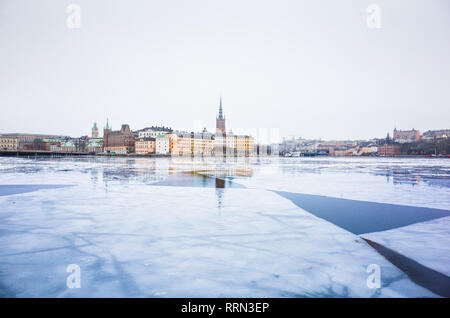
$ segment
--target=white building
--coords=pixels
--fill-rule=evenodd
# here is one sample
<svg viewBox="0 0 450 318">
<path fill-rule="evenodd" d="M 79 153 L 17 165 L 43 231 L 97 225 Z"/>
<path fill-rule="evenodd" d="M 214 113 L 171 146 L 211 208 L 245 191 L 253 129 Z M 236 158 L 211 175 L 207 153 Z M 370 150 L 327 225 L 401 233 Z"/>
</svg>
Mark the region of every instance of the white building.
<svg viewBox="0 0 450 318">
<path fill-rule="evenodd" d="M 155 146 L 156 144 L 155 150 L 156 154 L 168 154 L 170 150 L 170 144 L 169 137 L 165 134 L 160 134 L 155 137 Z"/>
<path fill-rule="evenodd" d="M 157 127 L 153 126 L 151 127 L 145 128 L 141 130 L 137 131 L 139 140 L 140 139 L 143 138 L 149 138 L 147 137 L 156 138 L 158 135 L 163 134 L 168 134 L 172 132 L 172 129 L 165 127 Z"/>
</svg>

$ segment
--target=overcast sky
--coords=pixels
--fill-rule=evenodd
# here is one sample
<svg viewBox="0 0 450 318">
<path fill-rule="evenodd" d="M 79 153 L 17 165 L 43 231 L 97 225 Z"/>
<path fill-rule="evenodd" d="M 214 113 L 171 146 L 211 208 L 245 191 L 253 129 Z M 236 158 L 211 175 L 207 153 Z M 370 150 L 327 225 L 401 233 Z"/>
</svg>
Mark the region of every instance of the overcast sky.
<svg viewBox="0 0 450 318">
<path fill-rule="evenodd" d="M 180 128 L 204 126 L 214 130 L 219 98 L 221 93 L 228 128 L 239 129 L 279 128 L 281 136 L 295 135 L 307 138 L 338 139 L 363 139 L 384 136 L 394 128 L 423 130 L 450 128 L 450 1 L 446 0 L 340 0 L 303 1 L 270 0 L 148 0 L 71 0 L 0 0 L 0 133 L 17 132 L 59 134 L 77 136 L 89 134 L 94 121 L 102 128 L 108 117 L 114 129 L 119 129 L 122 123 L 128 123 L 133 130 L 157 124 Z M 70 29 L 67 25 L 67 5 L 77 3 L 81 9 L 81 28 Z M 366 7 L 373 2 L 381 8 L 381 24 L 379 29 L 368 28 Z"/>
</svg>

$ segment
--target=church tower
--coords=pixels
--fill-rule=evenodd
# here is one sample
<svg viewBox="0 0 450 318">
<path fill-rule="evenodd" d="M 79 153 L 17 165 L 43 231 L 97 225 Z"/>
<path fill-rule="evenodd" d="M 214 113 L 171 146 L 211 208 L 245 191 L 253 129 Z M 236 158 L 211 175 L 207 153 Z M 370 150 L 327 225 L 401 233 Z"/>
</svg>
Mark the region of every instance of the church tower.
<svg viewBox="0 0 450 318">
<path fill-rule="evenodd" d="M 219 112 L 218 116 L 216 118 L 216 134 L 219 135 L 225 135 L 226 133 L 225 121 L 225 117 L 223 116 L 222 103 L 222 97 L 220 97 L 220 101 Z"/>
<path fill-rule="evenodd" d="M 99 131 L 98 130 L 97 125 L 95 122 L 94 125 L 92 129 L 92 138 L 98 138 Z"/>
</svg>

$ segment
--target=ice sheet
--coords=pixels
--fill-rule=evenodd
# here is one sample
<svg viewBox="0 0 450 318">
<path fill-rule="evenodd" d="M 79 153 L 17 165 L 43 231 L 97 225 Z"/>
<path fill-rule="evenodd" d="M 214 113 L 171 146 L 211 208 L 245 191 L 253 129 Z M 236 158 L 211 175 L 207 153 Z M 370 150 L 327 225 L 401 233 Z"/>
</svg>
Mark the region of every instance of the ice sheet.
<svg viewBox="0 0 450 318">
<path fill-rule="evenodd" d="M 178 159 L 159 159 L 101 158 L 86 157 L 53 159 L 0 158 L 0 185 L 29 184 L 72 185 L 57 189 L 42 189 L 32 192 L 0 196 L 0 294 L 4 296 L 57 297 L 150 296 L 154 297 L 185 296 L 279 297 L 296 296 L 391 297 L 436 296 L 410 281 L 408 277 L 387 261 L 358 237 L 301 209 L 288 200 L 268 190 L 273 187 L 317 191 L 327 195 L 340 192 L 331 186 L 318 187 L 321 182 L 339 184 L 336 173 L 349 174 L 350 180 L 342 182 L 345 196 L 353 196 L 351 188 L 367 187 L 373 189 L 360 192 L 375 201 L 380 197 L 398 201 L 390 192 L 399 184 L 371 185 L 374 169 L 370 160 L 364 167 L 339 161 L 333 163 L 307 162 L 300 172 L 296 166 L 304 163 L 284 160 L 249 160 L 225 162 Z M 173 173 L 200 170 L 207 175 L 218 173 L 254 189 L 227 189 L 153 186 Z M 401 201 L 424 191 L 420 203 L 426 206 L 448 206 L 447 188 L 423 182 L 424 190 L 409 184 L 399 190 Z M 68 289 L 66 284 L 68 264 L 77 264 L 81 267 L 82 289 Z M 382 289 L 367 288 L 367 267 L 371 264 L 381 265 Z M 424 171 L 434 171 L 433 178 L 445 175 L 446 164 L 440 164 L 439 168 Z M 311 178 L 310 186 L 303 184 L 306 178 Z"/>
<path fill-rule="evenodd" d="M 358 297 L 383 296 L 434 296 L 430 292 L 414 284 L 401 272 L 354 235 L 313 216 L 273 193 L 264 190 L 228 189 L 220 196 L 215 189 L 164 187 L 141 185 L 127 185 L 96 189 L 78 186 L 62 189 L 47 189 L 25 194 L 0 197 L 1 212 L 0 271 L 4 295 L 21 297 L 116 296 L 132 297 L 147 296 L 225 296 L 244 297 L 329 296 Z M 66 269 L 69 264 L 78 264 L 82 271 L 82 289 L 68 289 L 66 285 Z M 379 264 L 382 269 L 382 289 L 368 289 L 366 282 L 368 275 L 366 269 L 369 264 Z"/>
</svg>

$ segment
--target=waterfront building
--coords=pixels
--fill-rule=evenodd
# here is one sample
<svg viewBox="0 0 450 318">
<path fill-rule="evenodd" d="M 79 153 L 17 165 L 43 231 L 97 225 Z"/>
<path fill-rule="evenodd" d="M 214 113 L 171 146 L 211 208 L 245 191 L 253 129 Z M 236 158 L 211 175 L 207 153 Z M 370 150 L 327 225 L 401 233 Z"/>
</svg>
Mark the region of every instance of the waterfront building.
<svg viewBox="0 0 450 318">
<path fill-rule="evenodd" d="M 46 138 L 42 139 L 41 143 L 44 144 L 44 148 L 49 151 L 54 152 L 60 152 L 62 151 L 61 147 L 62 139 L 58 138 Z"/>
<path fill-rule="evenodd" d="M 36 138 L 31 142 L 27 142 L 23 144 L 23 146 L 24 148 L 20 150 L 27 150 L 46 151 L 50 151 L 50 143 L 43 141 L 44 140 L 40 138 Z"/>
<path fill-rule="evenodd" d="M 401 149 L 400 145 L 390 144 L 382 144 L 384 145 L 380 145 L 377 147 L 378 155 L 383 156 L 394 156 L 401 155 Z"/>
<path fill-rule="evenodd" d="M 4 134 L 0 135 L 2 137 L 4 137 L 17 138 L 17 142 L 18 144 L 17 149 L 20 150 L 39 150 L 37 149 L 33 149 L 33 147 L 37 144 L 33 142 L 37 139 L 42 141 L 42 139 L 49 138 L 57 138 L 61 139 L 67 137 L 53 135 L 37 134 L 32 134 L 14 133 L 10 133 L 8 134 Z"/>
<path fill-rule="evenodd" d="M 226 139 L 223 140 L 223 143 L 224 141 L 227 152 L 227 155 L 233 155 L 235 154 L 234 151 L 236 147 L 236 136 L 231 129 L 226 135 Z"/>
<path fill-rule="evenodd" d="M 426 140 L 445 139 L 449 139 L 450 137 L 450 129 L 444 129 L 440 130 L 431 130 L 424 132 L 422 138 Z"/>
<path fill-rule="evenodd" d="M 226 155 L 227 151 L 226 144 L 226 135 L 224 135 L 220 133 L 216 133 L 215 137 L 214 138 L 214 152 L 215 156 L 222 156 Z M 234 153 L 234 149 L 230 149 L 229 151 L 233 151 Z"/>
<path fill-rule="evenodd" d="M 135 150 L 136 154 L 146 154 L 155 153 L 155 143 L 156 139 L 152 137 L 147 137 L 143 138 L 140 138 L 135 141 Z"/>
<path fill-rule="evenodd" d="M 62 143 L 60 148 L 61 150 L 61 152 L 74 152 L 76 151 L 76 147 L 75 144 L 71 141 L 67 141 Z M 50 147 L 49 145 L 49 149 L 50 151 Z"/>
<path fill-rule="evenodd" d="M 253 154 L 255 146 L 253 137 L 246 135 L 236 135 L 231 131 L 227 135 L 225 128 L 226 128 L 225 117 L 223 113 L 222 98 L 220 98 L 219 108 L 219 112 L 216 118 L 216 134 L 214 137 L 214 152 L 215 156 L 248 156 Z"/>
<path fill-rule="evenodd" d="M 214 150 L 214 136 L 213 134 L 208 132 L 205 127 L 205 129 L 200 133 L 191 133 L 192 151 L 191 153 L 195 155 L 206 156 L 210 156 L 213 154 Z"/>
<path fill-rule="evenodd" d="M 414 129 L 401 131 L 403 130 L 398 130 L 395 128 L 393 132 L 393 140 L 396 142 L 403 143 L 419 141 L 420 139 L 420 131 Z"/>
<path fill-rule="evenodd" d="M 169 139 L 169 137 L 165 134 L 160 134 L 156 136 L 155 141 L 155 150 L 156 154 L 160 154 L 165 155 L 169 153 L 170 144 Z"/>
<path fill-rule="evenodd" d="M 253 138 L 247 135 L 235 135 L 234 138 L 234 152 L 236 156 L 248 156 L 253 154 L 254 150 L 254 142 Z M 227 138 L 228 140 L 228 135 Z"/>
<path fill-rule="evenodd" d="M 172 154 L 181 156 L 184 155 L 191 155 L 192 151 L 191 140 L 191 134 L 190 132 L 180 131 L 176 131 L 176 132 L 172 134 L 172 144 L 173 142 L 172 150 Z"/>
<path fill-rule="evenodd" d="M 172 153 L 173 153 L 177 140 L 178 135 L 174 132 L 172 132 L 166 135 L 169 137 L 169 152 Z"/>
<path fill-rule="evenodd" d="M 15 151 L 19 150 L 18 149 L 19 142 L 17 137 L 10 137 L 4 136 L 6 137 L 0 136 L 0 150 Z"/>
<path fill-rule="evenodd" d="M 322 143 L 317 146 L 317 151 L 320 152 L 326 153 L 330 156 L 334 156 L 335 154 L 335 145 L 330 143 Z"/>
<path fill-rule="evenodd" d="M 87 142 L 86 148 L 87 152 L 92 153 L 99 153 L 103 151 L 103 138 L 90 138 Z"/>
<path fill-rule="evenodd" d="M 361 148 L 358 155 L 375 155 L 378 151 L 378 147 L 374 145 L 369 145 Z"/>
<path fill-rule="evenodd" d="M 173 148 L 171 152 L 174 155 L 183 155 L 206 156 L 210 156 L 214 154 L 214 135 L 204 129 L 201 133 L 176 131 L 172 136 L 173 144 Z"/>
<path fill-rule="evenodd" d="M 105 152 L 119 154 L 125 154 L 134 152 L 135 144 L 135 138 L 128 124 L 123 124 L 120 130 L 114 132 L 109 125 L 107 120 L 107 124 L 104 130 L 104 141 L 103 148 Z"/>
<path fill-rule="evenodd" d="M 145 138 L 149 137 L 156 138 L 158 135 L 163 134 L 170 134 L 174 131 L 170 128 L 166 127 L 162 126 L 162 127 L 155 126 L 151 126 L 134 132 L 137 133 L 139 139 L 140 138 Z"/>
<path fill-rule="evenodd" d="M 61 152 L 61 148 L 60 145 L 54 144 L 50 144 L 50 151 L 53 152 Z"/>
<path fill-rule="evenodd" d="M 202 142 L 201 154 L 205 156 L 210 156 L 214 154 L 214 147 L 215 137 L 212 133 L 208 132 L 207 133 L 206 127 L 201 134 Z"/>
<path fill-rule="evenodd" d="M 88 136 L 82 136 L 78 138 L 68 138 L 67 141 L 69 141 L 73 143 L 75 147 L 75 151 L 78 152 L 86 152 L 87 150 L 87 145 L 89 138 Z"/>
</svg>

